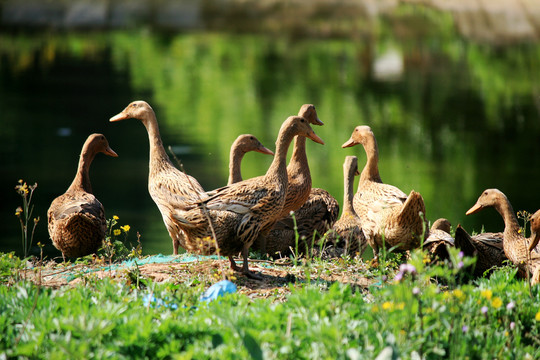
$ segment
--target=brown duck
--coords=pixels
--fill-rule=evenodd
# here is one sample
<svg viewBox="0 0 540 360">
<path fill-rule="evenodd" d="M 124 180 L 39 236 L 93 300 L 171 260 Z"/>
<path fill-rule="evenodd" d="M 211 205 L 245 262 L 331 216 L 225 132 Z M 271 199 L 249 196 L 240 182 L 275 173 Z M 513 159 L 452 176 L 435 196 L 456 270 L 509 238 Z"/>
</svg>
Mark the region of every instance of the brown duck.
<svg viewBox="0 0 540 360">
<path fill-rule="evenodd" d="M 476 277 L 482 277 L 488 271 L 493 268 L 502 266 L 504 261 L 508 259 L 504 253 L 503 244 L 503 233 L 499 232 L 497 233 L 487 232 L 472 236 L 470 236 L 464 228 L 459 224 L 455 232 L 455 246 L 458 248 L 467 256 L 476 258 L 476 262 L 473 271 L 473 275 Z"/>
<path fill-rule="evenodd" d="M 286 157 L 288 148 L 294 137 L 298 135 L 308 137 L 314 141 L 323 144 L 322 140 L 316 135 L 303 117 L 291 116 L 282 125 L 276 143 L 276 149 L 273 161 L 266 174 L 262 176 L 242 181 L 216 190 L 213 195 L 191 206 L 176 211 L 175 217 L 181 224 L 187 236 L 186 241 L 186 248 L 190 251 L 202 254 L 211 254 L 218 253 L 229 257 L 232 269 L 239 270 L 232 256 L 241 252 L 243 257 L 243 266 L 241 271 L 248 276 L 257 277 L 249 271 L 248 264 L 249 249 L 261 231 L 269 222 L 275 222 L 276 218 L 280 214 L 285 201 L 288 180 L 286 164 Z"/>
<path fill-rule="evenodd" d="M 374 134 L 369 126 L 357 126 L 353 132 L 350 139 L 342 145 L 343 148 L 362 144 L 366 152 L 367 162 L 360 176 L 358 188 L 353 200 L 354 208 L 361 220 L 363 231 L 367 240 L 374 252 L 374 263 L 377 263 L 379 247 L 383 245 L 383 238 L 387 248 L 394 247 L 402 251 L 411 249 L 419 246 L 425 223 L 425 206 L 422 196 L 413 190 L 408 196 L 396 187 L 382 182 L 378 168 L 378 147 Z"/>
<path fill-rule="evenodd" d="M 93 194 L 89 176 L 89 168 L 96 154 L 100 152 L 110 156 L 117 157 L 116 153 L 111 149 L 105 136 L 101 134 L 92 134 L 87 139 L 83 146 L 80 156 L 76 175 L 72 183 L 64 194 L 54 199 L 48 210 L 48 230 L 54 246 L 62 252 L 63 257 L 80 257 L 95 253 L 101 245 L 106 233 L 106 221 L 103 206 Z"/>
<path fill-rule="evenodd" d="M 282 243 L 276 243 L 269 246 L 268 241 L 276 241 L 280 242 L 282 238 L 278 231 L 284 230 L 288 234 L 290 225 L 292 219 L 286 220 L 289 216 L 291 211 L 295 211 L 305 204 L 310 196 L 312 188 L 312 181 L 306 153 L 306 138 L 302 136 L 298 136 L 294 138 L 293 152 L 287 168 L 288 180 L 287 193 L 284 205 L 277 219 L 284 219 L 285 223 L 278 226 L 276 223 L 270 223 L 262 229 L 260 235 L 255 241 L 252 246 L 253 249 L 264 253 L 274 254 L 273 250 L 284 249 L 289 249 L 289 237 L 284 235 Z M 314 105 L 310 104 L 303 104 L 297 115 L 305 118 L 310 124 L 322 126 L 323 122 L 319 119 Z M 321 192 L 318 192 L 310 202 L 319 204 Z M 277 233 L 267 239 L 269 232 L 277 225 Z M 319 217 L 324 217 L 326 214 L 320 214 Z"/>
<path fill-rule="evenodd" d="M 447 219 L 443 218 L 438 218 L 432 225 L 430 229 L 427 237 L 423 244 L 423 249 L 427 251 L 431 255 L 432 259 L 445 260 L 450 258 L 448 251 L 448 247 L 454 247 L 454 240 L 450 234 L 451 230 L 451 223 Z"/>
<path fill-rule="evenodd" d="M 111 122 L 133 118 L 141 121 L 147 130 L 150 144 L 148 188 L 150 195 L 158 207 L 173 244 L 173 254 L 178 254 L 178 248 L 180 245 L 184 247 L 184 237 L 180 226 L 173 216 L 175 209 L 184 207 L 186 203 L 192 203 L 206 197 L 204 190 L 197 180 L 191 176 L 179 170 L 173 165 L 165 151 L 161 138 L 155 113 L 149 104 L 144 101 L 134 101 L 127 106 L 123 111 L 110 119 Z"/>
<path fill-rule="evenodd" d="M 243 180 L 241 173 L 241 163 L 244 156 L 247 152 L 254 151 L 265 154 L 274 155 L 272 151 L 262 145 L 260 141 L 253 135 L 249 134 L 241 134 L 232 144 L 230 152 L 229 171 L 228 185 L 238 182 Z"/>
<path fill-rule="evenodd" d="M 520 271 L 526 274 L 528 272 L 532 274 L 531 282 L 534 284 L 540 282 L 540 255 L 533 252 L 528 252 L 532 241 L 534 244 L 534 238 L 528 239 L 521 234 L 521 230 L 512 207 L 507 197 L 499 189 L 487 189 L 479 197 L 475 205 L 466 212 L 466 215 L 477 213 L 486 207 L 491 207 L 495 208 L 503 218 L 505 226 L 503 237 L 503 247 L 506 257 L 516 265 Z"/>
<path fill-rule="evenodd" d="M 346 156 L 343 166 L 344 176 L 344 195 L 343 210 L 339 220 L 335 222 L 332 228 L 327 234 L 327 243 L 339 251 L 337 254 L 341 253 L 361 256 L 366 248 L 367 244 L 362 228 L 362 224 L 360 219 L 356 213 L 353 206 L 354 189 L 354 176 L 360 174 L 358 170 L 358 160 L 356 156 Z"/>
</svg>

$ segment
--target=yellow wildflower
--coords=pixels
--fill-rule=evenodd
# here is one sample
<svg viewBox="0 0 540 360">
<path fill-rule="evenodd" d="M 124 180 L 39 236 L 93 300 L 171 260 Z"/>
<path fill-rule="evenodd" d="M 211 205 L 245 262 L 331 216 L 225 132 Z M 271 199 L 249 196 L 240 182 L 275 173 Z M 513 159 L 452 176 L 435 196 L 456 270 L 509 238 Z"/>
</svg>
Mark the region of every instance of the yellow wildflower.
<svg viewBox="0 0 540 360">
<path fill-rule="evenodd" d="M 536 313 L 535 318 L 536 321 L 540 321 L 540 311 Z"/>
<path fill-rule="evenodd" d="M 487 290 L 482 290 L 481 292 L 481 296 L 485 297 L 488 301 L 489 300 L 492 298 L 492 294 L 493 294 L 491 290 L 489 289 L 485 289 Z"/>
<path fill-rule="evenodd" d="M 120 235 L 121 234 L 121 230 L 119 229 L 114 229 L 113 231 L 113 235 L 116 236 Z"/>
<path fill-rule="evenodd" d="M 129 225 L 125 225 L 120 227 L 124 232 L 129 232 L 130 228 L 130 227 Z"/>
<path fill-rule="evenodd" d="M 465 298 L 466 297 L 464 292 L 463 291 L 459 289 L 455 289 L 453 292 L 453 294 L 458 300 L 463 301 Z"/>
<path fill-rule="evenodd" d="M 382 304 L 382 309 L 385 310 L 389 310 L 393 308 L 393 303 L 387 301 Z"/>
<path fill-rule="evenodd" d="M 495 308 L 499 308 L 501 307 L 503 303 L 501 299 L 499 297 L 495 297 L 492 301 L 492 306 Z"/>
<path fill-rule="evenodd" d="M 16 210 L 15 214 L 16 216 L 20 216 L 23 210 L 21 207 L 18 207 Z"/>
<path fill-rule="evenodd" d="M 119 220 L 119 217 L 117 215 L 113 215 L 113 219 L 115 220 Z"/>
<path fill-rule="evenodd" d="M 405 305 L 405 303 L 403 302 L 401 302 L 397 304 L 396 307 L 397 309 L 402 310 L 404 309 Z"/>
</svg>

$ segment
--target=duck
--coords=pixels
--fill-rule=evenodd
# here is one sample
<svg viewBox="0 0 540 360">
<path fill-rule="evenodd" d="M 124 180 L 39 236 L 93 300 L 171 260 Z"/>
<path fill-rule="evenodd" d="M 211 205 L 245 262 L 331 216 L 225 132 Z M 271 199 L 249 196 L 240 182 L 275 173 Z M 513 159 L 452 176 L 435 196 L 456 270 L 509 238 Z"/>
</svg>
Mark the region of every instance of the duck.
<svg viewBox="0 0 540 360">
<path fill-rule="evenodd" d="M 532 216 L 530 219 L 531 237 L 531 239 L 529 247 L 529 252 L 533 251 L 533 249 L 536 253 L 540 252 L 540 249 L 538 249 L 538 244 L 540 240 L 540 210 L 537 210 Z"/>
<path fill-rule="evenodd" d="M 289 216 L 290 212 L 297 210 L 306 202 L 310 195 L 312 187 L 312 181 L 306 151 L 306 137 L 302 136 L 296 136 L 294 140 L 292 156 L 287 167 L 288 180 L 287 193 L 285 203 L 281 212 L 279 218 L 284 218 Z M 316 107 L 312 104 L 303 104 L 298 112 L 298 116 L 302 117 L 307 120 L 310 124 L 321 126 L 325 124 L 318 118 Z"/>
<path fill-rule="evenodd" d="M 503 232 L 486 232 L 471 236 L 459 223 L 455 232 L 455 246 L 461 250 L 465 256 L 474 257 L 477 259 L 472 272 L 473 277 L 482 277 L 494 268 L 502 266 L 504 261 L 508 260 L 504 252 L 503 245 Z"/>
<path fill-rule="evenodd" d="M 120 113 L 110 118 L 110 123 L 133 118 L 140 120 L 146 128 L 148 134 L 150 147 L 149 162 L 148 191 L 159 210 L 172 242 L 174 255 L 178 254 L 179 246 L 184 247 L 185 239 L 182 229 L 173 216 L 175 209 L 200 200 L 207 196 L 203 188 L 195 178 L 179 170 L 175 167 L 166 153 L 160 134 L 157 119 L 154 110 L 146 101 L 139 100 L 132 102 Z"/>
<path fill-rule="evenodd" d="M 287 193 L 284 205 L 278 218 L 278 221 L 283 220 L 283 224 L 270 223 L 261 231 L 260 235 L 253 244 L 252 248 L 264 254 L 268 253 L 271 254 L 281 253 L 280 250 L 285 249 L 283 254 L 287 252 L 290 246 L 290 236 L 284 236 L 290 233 L 290 229 L 292 222 L 290 215 L 291 211 L 297 211 L 312 197 L 308 203 L 316 207 L 311 210 L 304 209 L 297 216 L 308 213 L 312 214 L 317 208 L 323 210 L 324 199 L 320 195 L 330 195 L 318 190 L 312 194 L 312 181 L 306 153 L 306 138 L 301 136 L 296 136 L 294 140 L 292 156 L 287 167 L 288 180 Z M 303 104 L 298 112 L 298 116 L 300 116 L 307 120 L 310 124 L 320 126 L 325 125 L 319 118 L 314 104 Z M 276 230 L 273 236 L 267 237 L 271 231 L 276 226 Z M 267 241 L 278 241 L 270 246 Z M 322 218 L 329 214 L 314 215 Z M 278 233 L 284 230 L 283 237 Z"/>
<path fill-rule="evenodd" d="M 353 199 L 353 205 L 356 212 L 361 219 L 363 231 L 368 243 L 372 247 L 374 254 L 373 264 L 377 264 L 379 249 L 385 243 L 388 248 L 393 247 L 400 251 L 406 251 L 418 247 L 426 225 L 425 221 L 426 211 L 423 197 L 413 189 L 408 196 L 397 187 L 382 182 L 379 172 L 378 165 L 379 158 L 377 142 L 373 132 L 369 126 L 356 126 L 349 140 L 343 144 L 342 148 L 350 147 L 358 144 L 362 144 L 366 153 L 367 161 L 361 173 L 357 191 Z"/>
<path fill-rule="evenodd" d="M 360 175 L 358 168 L 358 158 L 355 156 L 346 156 L 343 166 L 344 178 L 344 191 L 343 208 L 341 216 L 334 224 L 331 230 L 326 233 L 326 240 L 327 244 L 331 244 L 334 249 L 339 249 L 338 253 L 362 256 L 367 245 L 367 241 L 362 230 L 362 223 L 353 206 L 354 188 L 354 179 L 355 175 Z"/>
<path fill-rule="evenodd" d="M 253 151 L 274 156 L 274 153 L 263 145 L 253 134 L 243 134 L 238 136 L 236 140 L 233 143 L 231 147 L 230 153 L 228 185 L 242 181 L 241 168 L 241 162 L 244 156 L 248 152 Z"/>
<path fill-rule="evenodd" d="M 53 200 L 47 212 L 48 224 L 48 232 L 54 246 L 61 251 L 65 262 L 66 257 L 74 258 L 89 255 L 96 252 L 101 246 L 106 234 L 107 225 L 103 206 L 93 193 L 89 175 L 89 168 L 96 155 L 100 152 L 113 157 L 119 156 L 111 148 L 104 135 L 95 133 L 90 135 L 86 140 L 82 148 L 75 177 L 66 192 Z"/>
<path fill-rule="evenodd" d="M 493 207 L 502 216 L 505 226 L 503 234 L 503 247 L 506 257 L 518 268 L 520 272 L 525 274 L 529 273 L 532 275 L 531 282 L 533 284 L 540 282 L 540 254 L 528 251 L 534 243 L 536 237 L 526 238 L 522 235 L 520 227 L 510 202 L 504 193 L 498 189 L 492 189 L 486 189 L 479 197 L 477 201 L 465 214 L 469 215 L 477 213 L 487 207 Z"/>
<path fill-rule="evenodd" d="M 433 222 L 433 223 L 429 230 L 429 232 L 423 244 L 423 249 L 429 253 L 434 261 L 435 259 L 442 261 L 449 259 L 448 247 L 454 247 L 455 245 L 454 238 L 450 235 L 451 229 L 451 224 L 449 220 L 445 218 L 440 218 Z"/>
<path fill-rule="evenodd" d="M 241 181 L 213 191 L 212 195 L 189 206 L 177 210 L 174 216 L 177 221 L 181 223 L 186 236 L 186 247 L 188 251 L 204 255 L 216 254 L 229 257 L 232 270 L 240 272 L 251 278 L 260 279 L 260 275 L 250 272 L 248 264 L 248 257 L 250 247 L 261 231 L 268 223 L 275 222 L 285 203 L 288 181 L 286 158 L 288 148 L 294 137 L 298 135 L 307 137 L 320 144 L 324 144 L 323 140 L 316 135 L 305 118 L 297 116 L 292 116 L 287 118 L 281 127 L 276 142 L 275 156 L 265 175 Z M 242 253 L 243 261 L 242 269 L 238 267 L 233 256 Z"/>
</svg>

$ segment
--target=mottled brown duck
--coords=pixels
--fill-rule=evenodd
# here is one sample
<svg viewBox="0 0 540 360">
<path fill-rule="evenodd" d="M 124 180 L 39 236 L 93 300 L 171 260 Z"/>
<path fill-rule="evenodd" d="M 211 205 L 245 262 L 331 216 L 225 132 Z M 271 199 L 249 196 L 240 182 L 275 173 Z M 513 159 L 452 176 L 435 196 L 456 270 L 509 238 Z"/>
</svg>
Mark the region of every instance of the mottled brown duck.
<svg viewBox="0 0 540 360">
<path fill-rule="evenodd" d="M 229 171 L 228 185 L 238 182 L 243 180 L 241 173 L 241 163 L 244 156 L 247 152 L 254 151 L 264 154 L 273 155 L 275 154 L 263 145 L 254 135 L 248 134 L 241 134 L 232 144 L 230 152 Z"/>
<path fill-rule="evenodd" d="M 262 176 L 238 182 L 216 190 L 213 195 L 195 204 L 190 208 L 176 211 L 175 218 L 183 224 L 183 228 L 187 236 L 186 247 L 189 251 L 205 255 L 217 253 L 229 257 L 232 270 L 241 271 L 249 277 L 258 277 L 249 271 L 248 264 L 248 256 L 250 247 L 261 231 L 268 223 L 276 221 L 276 217 L 280 214 L 285 201 L 288 180 L 286 158 L 288 148 L 294 137 L 298 135 L 308 137 L 314 141 L 323 144 L 322 140 L 314 133 L 309 124 L 303 117 L 291 116 L 282 125 L 276 143 L 276 149 L 273 161 L 266 174 Z M 241 252 L 243 259 L 243 269 L 238 268 L 232 256 Z"/>
<path fill-rule="evenodd" d="M 287 167 L 288 181 L 286 200 L 280 215 L 278 218 L 283 218 L 288 216 L 290 212 L 298 210 L 307 200 L 310 195 L 312 181 L 306 151 L 306 137 L 302 136 L 296 136 L 294 140 L 293 151 L 291 158 Z M 319 119 L 314 105 L 310 104 L 303 104 L 297 115 L 305 118 L 310 124 L 322 126 L 323 122 Z"/>
<path fill-rule="evenodd" d="M 438 218 L 432 225 L 430 229 L 426 239 L 423 244 L 423 249 L 427 251 L 431 256 L 433 260 L 439 260 L 443 261 L 449 259 L 448 247 L 454 247 L 454 240 L 450 234 L 451 230 L 451 223 L 447 219 L 443 218 Z"/>
<path fill-rule="evenodd" d="M 362 228 L 369 245 L 374 249 L 374 263 L 377 263 L 379 249 L 383 244 L 383 238 L 387 248 L 394 247 L 398 250 L 403 251 L 418 247 L 420 243 L 420 237 L 424 230 L 425 206 L 422 196 L 413 190 L 408 196 L 395 186 L 383 183 L 379 174 L 378 163 L 379 159 L 377 142 L 370 126 L 356 126 L 349 140 L 342 145 L 343 148 L 362 144 L 366 153 L 367 162 L 360 176 L 358 188 L 353 200 L 353 206 L 362 223 Z"/>
<path fill-rule="evenodd" d="M 306 153 L 306 138 L 302 136 L 297 136 L 294 140 L 292 156 L 287 167 L 288 180 L 287 193 L 284 205 L 277 219 L 287 219 L 291 211 L 295 211 L 305 204 L 310 196 L 312 188 L 312 181 Z M 288 238 L 284 238 L 284 244 L 277 244 L 267 247 L 267 236 L 276 223 L 270 223 L 263 228 L 257 240 L 253 243 L 252 248 L 266 254 L 272 248 L 289 248 Z M 310 104 L 303 104 L 297 115 L 305 118 L 310 124 L 322 126 L 323 122 L 319 119 L 314 105 Z M 285 220 L 285 224 L 281 224 L 278 229 L 288 228 L 290 224 L 290 220 Z M 317 203 L 320 193 L 312 195 L 315 197 L 309 203 Z M 273 236 L 269 240 L 280 240 Z M 324 217 L 326 214 L 320 214 L 319 217 Z M 284 230 L 288 233 L 290 231 Z"/>
<path fill-rule="evenodd" d="M 493 207 L 502 217 L 504 221 L 505 227 L 503 234 L 503 247 L 506 257 L 524 273 L 529 272 L 532 276 L 530 281 L 534 284 L 540 282 L 540 255 L 533 252 L 529 252 L 530 243 L 533 239 L 528 239 L 523 236 L 515 214 L 511 205 L 507 197 L 499 189 L 486 189 L 480 196 L 474 206 L 469 209 L 465 214 L 468 215 L 476 213 L 487 207 Z"/>
<path fill-rule="evenodd" d="M 497 233 L 487 232 L 471 236 L 467 232 L 461 225 L 458 225 L 455 232 L 455 246 L 458 248 L 467 256 L 476 258 L 476 262 L 472 271 L 474 277 L 481 277 L 493 268 L 502 266 L 504 261 L 508 259 L 504 253 L 503 244 L 503 233 L 499 232 Z"/>
<path fill-rule="evenodd" d="M 180 226 L 173 216 L 175 209 L 182 208 L 188 203 L 192 203 L 206 197 L 204 190 L 196 179 L 177 169 L 173 164 L 166 153 L 162 142 L 155 113 L 149 104 L 144 101 L 133 101 L 123 111 L 110 119 L 111 122 L 133 118 L 141 121 L 147 130 L 150 145 L 148 190 L 152 198 L 158 207 L 173 244 L 173 254 L 178 254 L 178 246 L 184 246 L 184 237 Z"/>
<path fill-rule="evenodd" d="M 106 220 L 103 206 L 93 194 L 89 174 L 89 168 L 96 154 L 100 152 L 110 156 L 117 157 L 116 153 L 111 149 L 105 136 L 101 134 L 92 134 L 87 139 L 82 148 L 75 178 L 65 193 L 53 200 L 48 210 L 48 230 L 54 246 L 62 252 L 63 257 L 80 257 L 95 253 L 101 245 L 106 233 Z"/>
<path fill-rule="evenodd" d="M 356 213 L 353 206 L 354 189 L 354 176 L 360 174 L 358 170 L 358 160 L 356 156 L 346 156 L 343 166 L 344 176 L 344 193 L 343 208 L 341 216 L 334 224 L 331 230 L 327 232 L 327 243 L 329 247 L 333 247 L 336 251 L 335 255 L 348 254 L 355 256 L 357 253 L 360 257 L 366 248 L 367 244 L 362 228 L 362 224 L 360 219 Z"/>
</svg>

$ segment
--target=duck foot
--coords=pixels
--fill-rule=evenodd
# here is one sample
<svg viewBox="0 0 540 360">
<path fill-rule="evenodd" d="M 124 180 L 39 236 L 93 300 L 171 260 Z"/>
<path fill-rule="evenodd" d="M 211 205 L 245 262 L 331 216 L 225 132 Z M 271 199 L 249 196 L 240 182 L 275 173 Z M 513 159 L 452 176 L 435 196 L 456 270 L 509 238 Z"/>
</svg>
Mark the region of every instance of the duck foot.
<svg viewBox="0 0 540 360">
<path fill-rule="evenodd" d="M 257 272 L 253 272 L 249 270 L 246 271 L 242 270 L 241 272 L 247 277 L 251 279 L 258 280 L 263 280 L 263 276 L 259 273 Z"/>
</svg>

